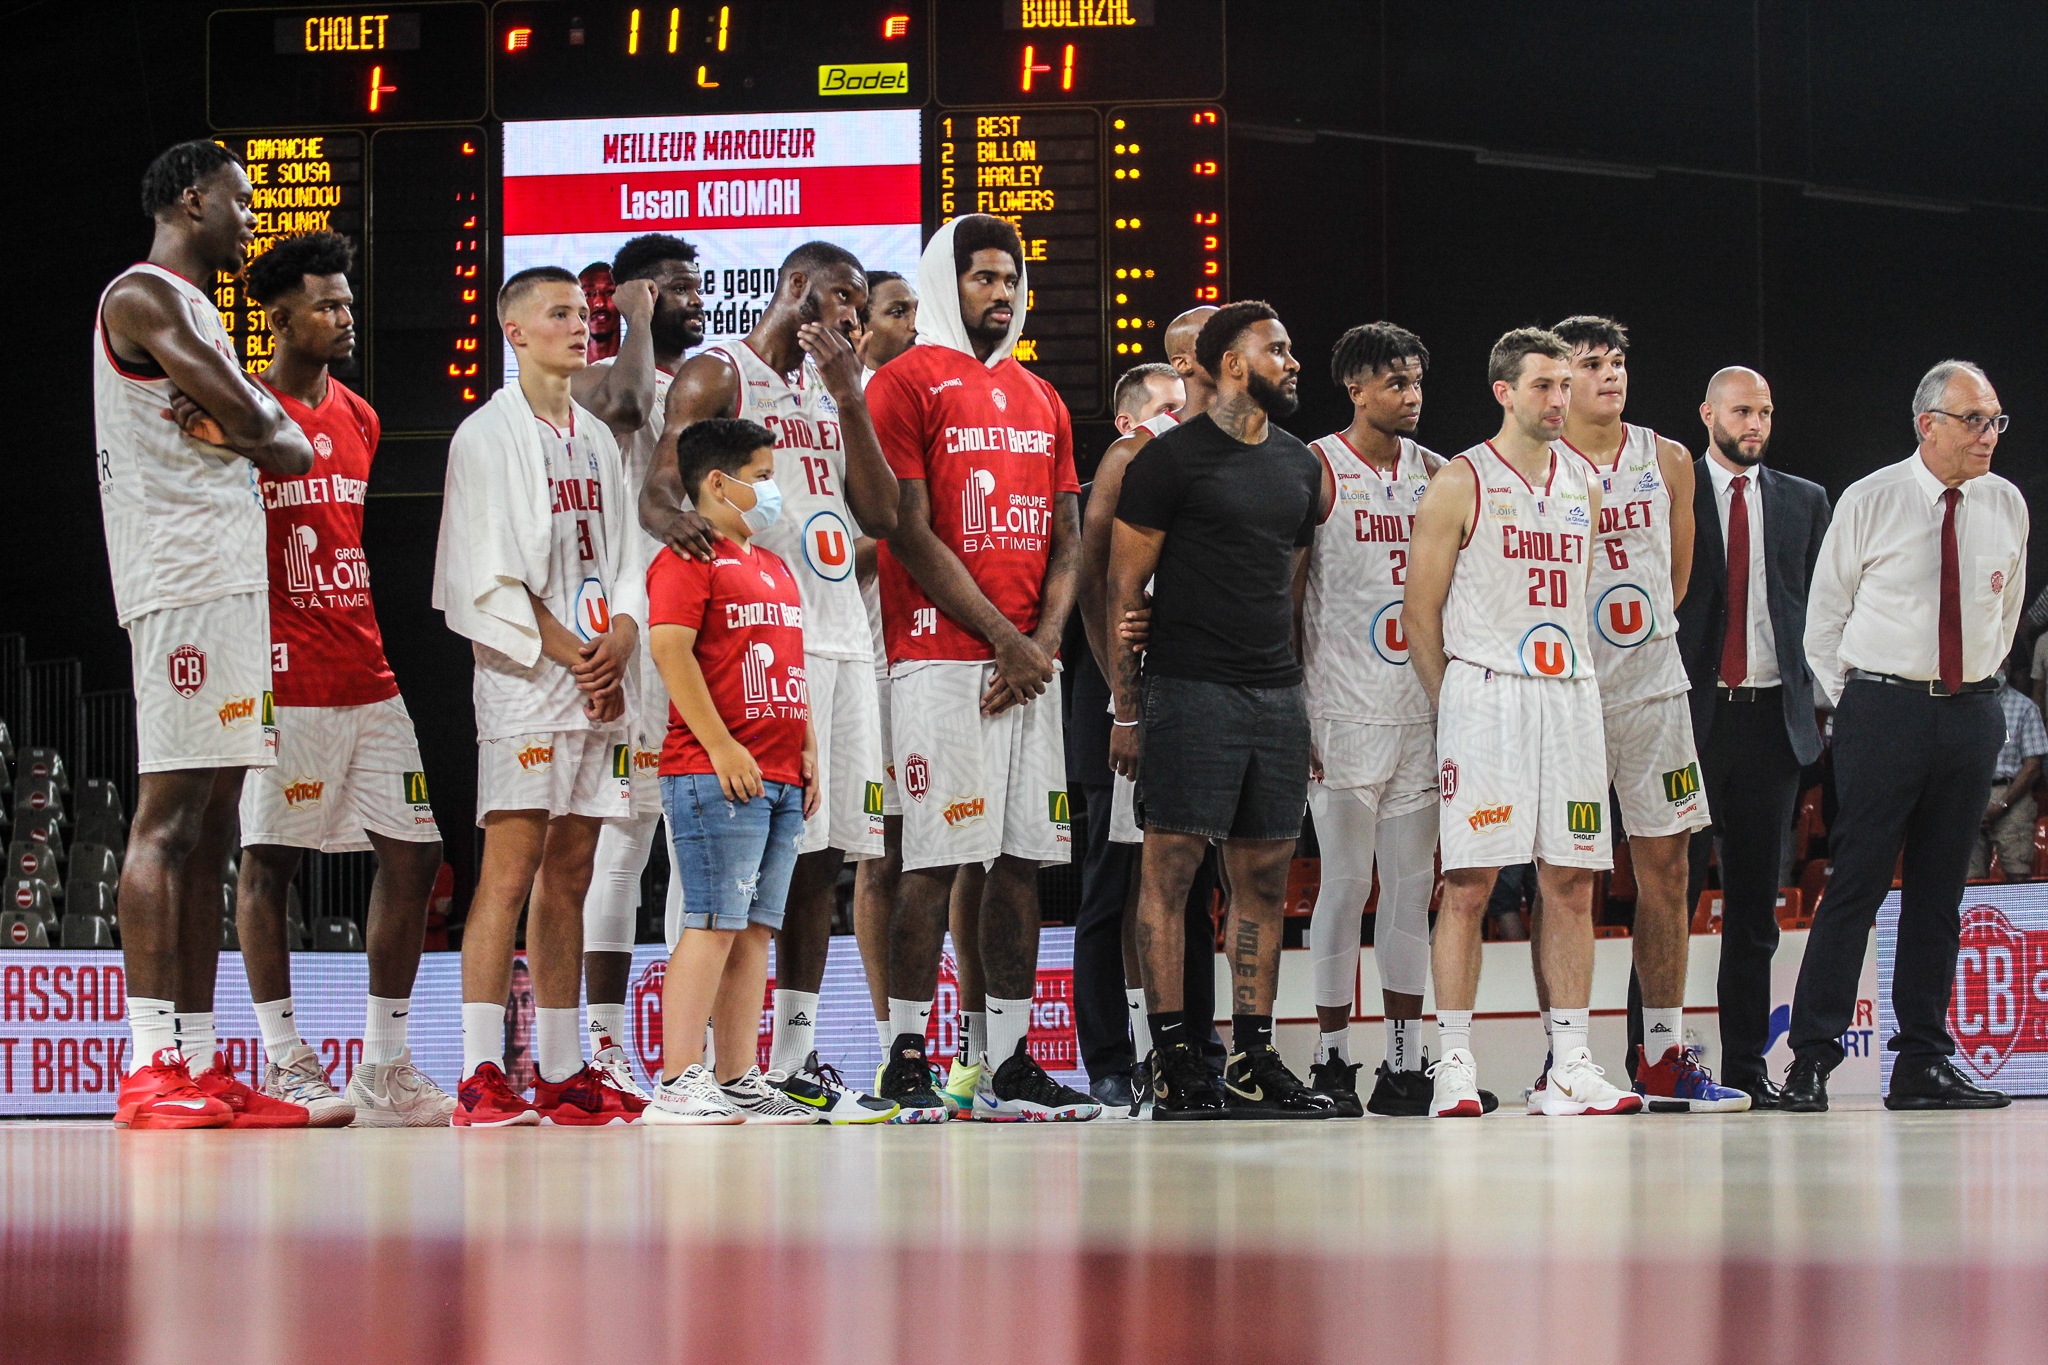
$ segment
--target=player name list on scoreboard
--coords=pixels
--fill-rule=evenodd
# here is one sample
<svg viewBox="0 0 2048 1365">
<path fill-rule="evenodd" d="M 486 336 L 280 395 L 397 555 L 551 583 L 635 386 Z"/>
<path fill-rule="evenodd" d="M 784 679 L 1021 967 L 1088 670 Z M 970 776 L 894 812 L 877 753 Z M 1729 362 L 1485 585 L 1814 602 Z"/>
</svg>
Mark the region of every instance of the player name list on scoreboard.
<svg viewBox="0 0 2048 1365">
<path fill-rule="evenodd" d="M 243 159 L 252 188 L 256 238 L 248 251 L 251 262 L 282 240 L 319 231 L 334 231 L 348 238 L 357 248 L 357 269 L 351 273 L 351 288 L 362 295 L 361 267 L 364 236 L 364 136 L 357 132 L 256 133 L 221 139 Z M 214 284 L 215 300 L 247 372 L 261 371 L 270 361 L 273 345 L 259 305 L 247 297 L 240 280 L 217 273 Z M 335 367 L 335 373 L 352 382 L 358 372 L 355 360 Z"/>
<path fill-rule="evenodd" d="M 1077 417 L 1097 414 L 1103 406 L 1102 371 L 1100 144 L 1099 117 L 1093 110 L 953 111 L 934 116 L 934 192 L 940 222 L 970 213 L 990 214 L 1013 223 L 1023 241 L 1031 295 L 1016 357 L 1056 387 Z"/>
</svg>

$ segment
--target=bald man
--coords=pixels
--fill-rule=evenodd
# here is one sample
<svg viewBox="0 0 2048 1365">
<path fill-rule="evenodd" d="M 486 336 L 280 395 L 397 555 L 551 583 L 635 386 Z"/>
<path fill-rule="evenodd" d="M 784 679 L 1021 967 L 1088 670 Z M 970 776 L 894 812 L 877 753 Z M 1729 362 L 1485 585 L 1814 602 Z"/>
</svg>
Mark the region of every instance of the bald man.
<svg viewBox="0 0 2048 1365">
<path fill-rule="evenodd" d="M 1724 904 L 1718 988 L 1722 1083 L 1749 1093 L 1754 1108 L 1776 1108 L 1778 1094 L 1762 1059 L 1770 1037 L 1770 961 L 1777 945 L 1776 895 L 1803 767 L 1818 759 L 1822 745 L 1815 718 L 1814 683 L 1804 650 L 1808 591 L 1831 513 L 1821 486 L 1765 466 L 1774 410 L 1770 387 L 1760 373 L 1731 366 L 1714 374 L 1699 412 L 1708 436 L 1707 453 L 1694 465 L 1695 544 L 1688 590 L 1678 609 L 1678 645 L 1689 677 L 1692 720 L 1713 828 L 1694 839 L 1691 902 L 1696 904 L 1710 847 L 1718 850 Z"/>
</svg>

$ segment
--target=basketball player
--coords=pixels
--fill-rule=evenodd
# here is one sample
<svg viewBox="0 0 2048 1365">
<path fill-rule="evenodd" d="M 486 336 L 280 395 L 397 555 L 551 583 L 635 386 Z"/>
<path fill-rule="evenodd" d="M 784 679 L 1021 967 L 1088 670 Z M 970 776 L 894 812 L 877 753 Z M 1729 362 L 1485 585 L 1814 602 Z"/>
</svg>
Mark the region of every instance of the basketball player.
<svg viewBox="0 0 2048 1365">
<path fill-rule="evenodd" d="M 902 487 L 900 515 L 878 558 L 892 694 L 891 741 L 904 796 L 903 867 L 890 941 L 890 1054 L 882 1080 L 882 1098 L 938 1115 L 947 1112 L 931 1085 L 925 1038 L 956 868 L 974 862 L 990 864 L 977 924 L 986 987 L 987 1041 L 972 1116 L 996 1121 L 1092 1119 L 1101 1107 L 1046 1075 L 1027 1048 L 1038 948 L 1037 868 L 1070 856 L 1056 651 L 1073 598 L 1078 559 L 1078 494 L 1068 413 L 1052 387 L 1017 364 L 1011 353 L 1025 320 L 1022 246 L 1014 227 L 983 214 L 943 224 L 926 246 L 918 274 L 920 344 L 885 367 L 870 386 L 877 430 Z"/>
<path fill-rule="evenodd" d="M 702 279 L 694 245 L 668 234 L 647 234 L 626 241 L 611 264 L 615 302 L 628 327 L 616 357 L 595 363 L 572 377 L 570 389 L 576 401 L 626 435 L 620 439 L 626 506 L 635 509 L 663 427 L 667 391 L 686 351 L 703 343 Z M 591 1062 L 621 1092 L 645 1095 L 633 1075 L 627 1051 L 626 1008 L 643 875 L 662 817 L 658 767 L 668 721 L 668 699 L 649 649 L 642 648 L 629 675 L 628 708 L 631 720 L 633 817 L 604 823 L 599 832 L 590 887 L 584 903 L 584 966 Z M 672 855 L 664 926 L 680 927 L 681 884 Z M 640 541 L 643 561 L 650 561 L 659 546 L 639 527 L 636 514 L 631 531 Z"/>
<path fill-rule="evenodd" d="M 599 260 L 587 265 L 577 278 L 591 310 L 589 359 L 592 363 L 616 356 L 620 345 L 620 313 L 615 300 L 615 279 L 611 265 Z"/>
<path fill-rule="evenodd" d="M 1432 953 L 1441 1057 L 1433 1068 L 1432 1116 L 1482 1116 L 1470 1028 L 1481 960 L 1480 924 L 1499 867 L 1535 860 L 1550 919 L 1543 946 L 1554 1060 L 1547 1072 L 1539 1112 L 1551 1115 L 1634 1113 L 1642 1099 L 1608 1084 L 1586 1045 L 1594 941 L 1590 903 L 1595 871 L 1610 866 L 1600 699 L 1587 637 L 1588 546 L 1602 507 L 1588 464 L 1551 446 L 1563 429 L 1571 389 L 1570 348 L 1553 333 L 1531 328 L 1508 332 L 1493 346 L 1487 370 L 1504 419 L 1496 437 L 1454 457 L 1433 479 L 1417 510 L 1403 611 L 1411 665 L 1437 713 L 1443 892 Z"/>
<path fill-rule="evenodd" d="M 918 300 L 913 284 L 895 271 L 878 271 L 868 273 L 869 305 L 863 314 L 857 348 L 863 367 L 862 385 L 864 389 L 875 373 L 890 361 L 916 344 L 916 323 Z"/>
<path fill-rule="evenodd" d="M 363 552 L 364 499 L 381 427 L 375 410 L 328 372 L 355 352 L 350 242 L 322 231 L 280 242 L 250 264 L 245 284 L 250 297 L 262 305 L 275 350 L 260 379 L 310 439 L 317 458 L 313 470 L 294 479 L 265 475 L 258 486 L 269 521 L 271 670 L 279 761 L 244 785 L 240 816 L 242 848 L 237 905 L 239 940 L 268 1064 L 262 1090 L 308 1110 L 311 1126 L 447 1127 L 455 1101 L 410 1062 L 408 1023 L 431 893 L 443 852 L 412 722 L 384 654 Z M 295 1019 L 286 928 L 286 892 L 306 850 L 376 852 L 367 921 L 368 995 L 362 1057 L 347 1082 L 348 1099 L 335 1095 L 315 1049 L 302 1040 Z"/>
<path fill-rule="evenodd" d="M 839 1085 L 818 1064 L 814 1042 L 838 871 L 848 854 L 859 861 L 882 853 L 880 724 L 873 678 L 872 642 L 854 571 L 855 525 L 885 534 L 895 525 L 897 484 L 877 442 L 861 387 L 861 365 L 850 338 L 868 301 L 866 276 L 855 256 L 830 243 L 811 242 L 792 250 L 780 268 L 776 295 L 744 342 L 713 346 L 681 367 L 667 395 L 665 428 L 640 506 L 648 531 L 674 545 L 682 532 L 674 437 L 693 421 L 742 416 L 776 433 L 781 514 L 755 540 L 791 565 L 803 598 L 806 685 L 819 746 L 820 801 L 806 828 L 777 941 L 774 1036 L 768 1080 L 831 1122 L 870 1121 L 879 1104 Z"/>
<path fill-rule="evenodd" d="M 1415 441 L 1429 352 L 1415 335 L 1388 322 L 1353 327 L 1338 340 L 1331 357 L 1331 377 L 1350 397 L 1355 417 L 1347 429 L 1312 443 L 1322 463 L 1321 522 L 1298 586 L 1307 698 L 1318 765 L 1308 795 L 1321 855 L 1321 883 L 1308 934 L 1321 1041 L 1310 1084 L 1336 1102 L 1340 1116 L 1422 1116 L 1432 1097 L 1419 1035 L 1429 960 L 1429 905 L 1435 882 L 1437 779 L 1434 712 L 1409 663 L 1402 613 L 1415 509 L 1443 459 Z M 1373 939 L 1385 1021 L 1385 1049 L 1371 1098 L 1361 1105 L 1348 1050 L 1349 1018 L 1357 986 L 1362 910 L 1372 895 L 1375 859 L 1380 889 Z"/>
<path fill-rule="evenodd" d="M 1627 1057 L 1636 1090 L 1652 1112 L 1735 1112 L 1749 1108 L 1749 1095 L 1717 1084 L 1685 1043 L 1682 1017 L 1689 939 L 1687 888 L 1691 832 L 1711 823 L 1699 773 L 1688 698 L 1689 682 L 1676 641 L 1676 607 L 1690 579 L 1694 535 L 1692 458 L 1682 445 L 1622 420 L 1628 385 L 1626 328 L 1608 318 L 1575 315 L 1551 329 L 1572 348 L 1570 403 L 1559 448 L 1587 462 L 1599 486 L 1603 512 L 1593 548 L 1589 595 L 1592 653 L 1601 699 L 1609 781 L 1619 802 L 1638 894 L 1631 947 L 1642 1000 L 1642 1040 Z M 1531 961 L 1537 976 L 1540 1009 L 1548 1006 L 1541 964 L 1544 915 L 1533 918 Z M 1540 1109 L 1541 1098 L 1532 1090 L 1529 1105 Z"/>
<path fill-rule="evenodd" d="M 633 1121 L 646 1106 L 584 1063 L 579 1009 L 583 911 L 600 820 L 629 818 L 633 805 L 624 691 L 645 612 L 644 572 L 614 433 L 571 397 L 570 378 L 585 366 L 589 313 L 575 276 L 558 267 L 537 267 L 514 274 L 498 293 L 498 317 L 517 361 L 517 375 L 460 426 L 451 444 L 432 602 L 473 645 L 479 758 L 477 821 L 487 832 L 464 936 L 464 1067 L 453 1124 L 486 1127 L 539 1123 L 592 1126 Z M 537 1077 L 532 1104 L 512 1089 L 503 1072 L 505 1004 L 522 907 L 536 1007 Z"/>
<path fill-rule="evenodd" d="M 221 886 L 245 770 L 276 762 L 266 737 L 270 679 L 265 519 L 256 491 L 258 472 L 293 478 L 312 468 L 314 448 L 268 392 L 244 376 L 209 288 L 218 273 L 239 274 L 254 236 L 251 186 L 235 155 L 210 140 L 169 147 L 144 172 L 140 202 L 155 226 L 150 255 L 112 280 L 96 309 L 93 368 L 98 480 L 117 612 L 131 639 L 137 717 L 138 799 L 122 875 L 122 943 L 134 1064 L 121 1085 L 114 1123 L 135 1128 L 305 1125 L 306 1111 L 265 1097 L 215 1063 L 211 1000 L 220 944 Z M 189 1024 L 182 1055 L 179 1023 Z"/>
</svg>

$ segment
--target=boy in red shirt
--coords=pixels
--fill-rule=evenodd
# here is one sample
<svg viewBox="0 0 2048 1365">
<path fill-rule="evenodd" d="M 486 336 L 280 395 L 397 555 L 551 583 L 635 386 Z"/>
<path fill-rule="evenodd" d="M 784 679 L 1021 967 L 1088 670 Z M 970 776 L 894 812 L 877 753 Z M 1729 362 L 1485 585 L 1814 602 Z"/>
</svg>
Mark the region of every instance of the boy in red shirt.
<svg viewBox="0 0 2048 1365">
<path fill-rule="evenodd" d="M 686 426 L 675 436 L 678 474 L 693 504 L 718 532 L 709 563 L 660 550 L 648 570 L 650 647 L 672 704 L 660 766 L 664 810 L 684 891 L 683 929 L 669 960 L 664 987 L 664 1074 L 642 1121 L 653 1123 L 818 1122 L 818 1109 L 768 1084 L 754 1062 L 770 937 L 780 929 L 805 818 L 817 807 L 816 752 L 804 665 L 803 613 L 798 583 L 782 558 L 749 542 L 781 514 L 781 493 L 774 481 L 774 436 L 760 424 L 738 419 L 709 419 Z M 717 1075 L 703 1064 L 706 1021 L 714 1030 Z M 895 1113 L 892 1104 L 875 1111 L 877 1122 Z"/>
</svg>

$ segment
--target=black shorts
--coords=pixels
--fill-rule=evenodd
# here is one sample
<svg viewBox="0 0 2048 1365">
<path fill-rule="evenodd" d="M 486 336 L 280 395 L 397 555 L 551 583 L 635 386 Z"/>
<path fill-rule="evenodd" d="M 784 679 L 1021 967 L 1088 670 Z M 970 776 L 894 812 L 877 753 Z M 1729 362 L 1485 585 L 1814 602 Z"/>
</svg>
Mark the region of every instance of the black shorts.
<svg viewBox="0 0 2048 1365">
<path fill-rule="evenodd" d="M 1310 731 L 1302 686 L 1263 688 L 1148 675 L 1144 685 L 1138 796 L 1144 828 L 1200 835 L 1217 839 L 1297 839 L 1302 828 L 1312 755 Z"/>
</svg>

